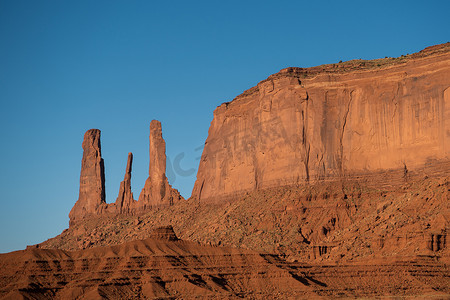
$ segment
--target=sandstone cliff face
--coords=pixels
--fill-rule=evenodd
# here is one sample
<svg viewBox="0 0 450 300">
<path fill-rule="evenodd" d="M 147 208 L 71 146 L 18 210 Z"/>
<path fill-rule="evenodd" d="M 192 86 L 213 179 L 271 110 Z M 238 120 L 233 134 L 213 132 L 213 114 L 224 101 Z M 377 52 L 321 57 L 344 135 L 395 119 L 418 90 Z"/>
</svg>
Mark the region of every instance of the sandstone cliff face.
<svg viewBox="0 0 450 300">
<path fill-rule="evenodd" d="M 85 133 L 82 145 L 83 151 L 82 164 L 81 168 L 80 181 L 79 197 L 77 201 L 69 214 L 69 216 L 71 223 L 90 215 L 100 214 L 106 206 L 105 197 L 105 185 L 104 162 L 101 156 L 100 130 L 96 129 L 91 129 Z"/>
<path fill-rule="evenodd" d="M 154 120 L 150 124 L 150 135 L 149 139 L 150 145 L 149 155 L 150 153 L 149 176 L 147 179 L 139 197 L 138 206 L 140 210 L 145 210 L 145 209 L 157 206 L 172 205 L 176 202 L 182 199 L 182 198 L 179 192 L 171 187 L 166 176 L 166 165 L 165 142 L 162 136 L 161 122 Z"/>
<path fill-rule="evenodd" d="M 138 201 L 134 201 L 131 189 L 132 153 L 128 154 L 127 166 L 124 178 L 120 185 L 118 196 L 115 203 L 107 204 L 105 200 L 105 187 L 104 164 L 101 157 L 100 134 L 100 130 L 96 129 L 92 129 L 86 132 L 83 143 L 83 156 L 80 180 L 80 193 L 78 201 L 76 202 L 69 215 L 71 226 L 82 219 L 97 217 L 103 215 L 128 214 L 140 214 L 153 207 L 162 206 L 169 206 L 178 201 L 183 199 L 178 191 L 171 187 L 165 174 L 166 163 L 165 142 L 162 136 L 161 122 L 153 120 L 150 125 L 150 155 L 149 178 L 147 179 Z"/>
<path fill-rule="evenodd" d="M 319 67 L 309 69 L 293 68 L 283 69 L 244 93 L 231 102 L 220 105 L 215 111 L 203 152 L 191 198 L 203 201 L 212 201 L 244 192 L 274 186 L 298 184 L 310 181 L 339 178 L 401 168 L 412 170 L 428 164 L 450 159 L 450 45 L 446 44 L 423 51 L 397 63 L 389 63 L 385 60 L 379 61 L 385 66 L 353 71 L 339 65 Z M 370 65 L 369 62 L 359 61 L 360 66 Z"/>
</svg>

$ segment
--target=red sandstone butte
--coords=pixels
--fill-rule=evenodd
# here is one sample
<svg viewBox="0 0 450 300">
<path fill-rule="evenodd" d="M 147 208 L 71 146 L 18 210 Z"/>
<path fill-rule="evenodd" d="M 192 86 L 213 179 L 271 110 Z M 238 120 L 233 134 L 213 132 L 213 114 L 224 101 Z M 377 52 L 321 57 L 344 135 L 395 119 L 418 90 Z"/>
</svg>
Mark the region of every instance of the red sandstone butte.
<svg viewBox="0 0 450 300">
<path fill-rule="evenodd" d="M 450 229 L 450 162 L 448 158 L 450 129 L 450 43 L 432 47 L 406 57 L 364 61 L 359 60 L 305 69 L 291 68 L 283 70 L 216 110 L 202 158 L 193 197 L 200 201 L 180 201 L 177 206 L 149 209 L 168 202 L 166 196 L 173 192 L 165 176 L 165 146 L 159 121 L 151 121 L 149 176 L 140 201 L 146 213 L 138 216 L 125 215 L 138 208 L 131 195 L 131 155 L 129 155 L 124 179 L 117 202 L 106 206 L 102 201 L 94 211 L 102 217 L 73 224 L 56 237 L 26 250 L 0 255 L 0 298 L 76 299 L 81 298 L 265 298 L 294 299 L 346 297 L 352 298 L 401 297 L 449 299 L 450 291 L 448 233 Z M 101 161 L 99 135 L 91 138 L 95 147 L 85 148 L 77 213 L 89 204 L 81 190 L 92 190 L 97 180 L 88 180 L 87 173 L 103 179 L 103 173 L 87 172 Z M 235 195 L 247 190 L 251 190 L 239 197 Z M 232 204 L 224 197 L 234 197 Z M 92 191 L 92 200 L 99 196 Z M 98 153 L 92 159 L 89 152 Z"/>
<path fill-rule="evenodd" d="M 105 197 L 105 183 L 104 162 L 101 156 L 100 130 L 96 129 L 90 129 L 85 133 L 82 145 L 83 151 L 80 179 L 79 197 L 69 214 L 70 222 L 71 224 L 90 215 L 95 215 L 101 213 L 106 206 Z"/>
<path fill-rule="evenodd" d="M 263 188 L 342 178 L 401 168 L 411 170 L 450 159 L 450 43 L 428 48 L 408 57 L 382 59 L 373 61 L 357 60 L 339 64 L 307 68 L 287 68 L 269 77 L 233 100 L 216 107 L 202 155 L 191 199 L 209 202 Z"/>
</svg>

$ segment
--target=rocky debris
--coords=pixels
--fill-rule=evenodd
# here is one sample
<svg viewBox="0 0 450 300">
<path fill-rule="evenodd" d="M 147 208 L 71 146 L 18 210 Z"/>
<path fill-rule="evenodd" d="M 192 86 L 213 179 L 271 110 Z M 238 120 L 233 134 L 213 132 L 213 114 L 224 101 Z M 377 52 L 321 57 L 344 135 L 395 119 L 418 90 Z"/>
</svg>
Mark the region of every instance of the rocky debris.
<svg viewBox="0 0 450 300">
<path fill-rule="evenodd" d="M 412 172 L 408 184 L 403 181 L 389 187 L 380 187 L 375 177 L 371 178 L 371 184 L 357 181 L 312 183 L 308 185 L 270 188 L 249 193 L 231 202 L 212 203 L 182 202 L 176 205 L 148 211 L 140 216 L 121 216 L 93 219 L 74 226 L 60 235 L 41 244 L 41 248 L 72 250 L 118 244 L 136 239 L 145 239 L 152 235 L 155 228 L 172 225 L 178 237 L 211 245 L 223 245 L 255 250 L 260 252 L 277 253 L 290 259 L 305 262 L 317 261 L 342 262 L 371 259 L 375 257 L 408 256 L 434 256 L 443 259 L 450 256 L 446 233 L 450 230 L 449 176 L 438 175 L 440 170 L 436 167 L 424 169 L 428 177 Z M 439 166 L 448 172 L 450 164 Z M 397 177 L 402 178 L 402 170 L 398 170 Z M 379 178 L 384 178 L 386 174 L 380 174 Z M 84 244 L 79 244 L 79 238 Z"/>
<path fill-rule="evenodd" d="M 132 164 L 133 156 L 131 152 L 128 155 L 127 164 L 124 179 L 120 184 L 119 193 L 115 203 L 116 208 L 118 213 L 127 214 L 131 213 L 137 202 L 133 198 L 133 194 L 131 190 L 131 178 Z"/>
<path fill-rule="evenodd" d="M 145 183 L 138 200 L 138 209 L 144 211 L 152 207 L 165 206 L 170 206 L 182 199 L 180 193 L 170 185 L 166 176 L 166 156 L 165 152 L 166 148 L 165 142 L 162 136 L 162 132 L 161 123 L 156 120 L 152 120 L 150 124 L 150 133 L 149 140 L 150 144 L 149 149 L 150 160 L 149 167 L 149 176 Z"/>
<path fill-rule="evenodd" d="M 389 65 L 387 59 L 385 67 L 366 69 L 357 67 L 346 72 L 341 71 L 331 72 L 332 66 L 308 68 L 287 68 L 261 82 L 232 101 L 216 107 L 202 155 L 193 192 L 191 198 L 204 202 L 215 202 L 237 197 L 249 191 L 284 185 L 294 185 L 323 180 L 337 180 L 395 169 L 408 170 L 408 174 L 424 165 L 450 159 L 450 137 L 447 133 L 450 127 L 450 43 L 439 47 L 431 48 L 419 55 L 412 55 L 398 64 Z"/>
<path fill-rule="evenodd" d="M 303 269 L 301 263 L 291 263 L 290 266 L 295 274 L 315 279 L 319 283 L 323 283 L 322 288 L 324 289 L 318 293 L 326 299 L 349 298 L 360 299 L 396 298 L 405 299 L 405 298 L 426 299 L 448 299 L 450 295 L 449 280 L 447 275 L 449 271 L 448 265 L 444 262 L 433 263 L 434 257 L 419 257 L 415 258 L 389 258 L 369 260 L 361 262 L 344 265 L 338 265 L 332 264 L 328 265 L 318 264 Z"/>
<path fill-rule="evenodd" d="M 88 216 L 97 215 L 102 213 L 106 206 L 105 197 L 105 181 L 104 162 L 101 155 L 100 130 L 96 129 L 90 129 L 85 133 L 83 143 L 82 142 L 83 153 L 80 177 L 79 197 L 69 214 L 70 224 L 72 224 Z"/>
</svg>

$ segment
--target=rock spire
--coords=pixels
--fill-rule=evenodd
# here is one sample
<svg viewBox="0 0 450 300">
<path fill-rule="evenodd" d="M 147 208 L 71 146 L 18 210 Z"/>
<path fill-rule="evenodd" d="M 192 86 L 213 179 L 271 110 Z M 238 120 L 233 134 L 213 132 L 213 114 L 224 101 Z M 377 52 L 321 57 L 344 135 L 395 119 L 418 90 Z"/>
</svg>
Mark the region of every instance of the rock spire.
<svg viewBox="0 0 450 300">
<path fill-rule="evenodd" d="M 130 213 L 135 205 L 135 201 L 133 198 L 133 194 L 131 190 L 131 176 L 132 166 L 133 154 L 130 152 L 128 155 L 127 164 L 124 179 L 120 184 L 119 193 L 115 203 L 116 207 L 118 213 Z"/>
<path fill-rule="evenodd" d="M 145 183 L 145 185 L 140 194 L 138 204 L 139 208 L 144 210 L 151 207 L 172 205 L 174 202 L 178 201 L 182 198 L 179 192 L 171 187 L 166 176 L 166 158 L 165 149 L 166 147 L 165 142 L 162 136 L 162 130 L 161 123 L 156 120 L 152 120 L 150 124 L 150 135 L 149 140 L 150 144 L 149 151 L 150 158 L 149 171 L 149 176 Z"/>
<path fill-rule="evenodd" d="M 79 197 L 69 214 L 70 223 L 77 221 L 86 217 L 86 216 L 100 213 L 106 206 L 105 197 L 105 183 L 104 162 L 101 155 L 101 146 L 100 139 L 101 131 L 98 129 L 90 129 L 85 133 L 83 143 L 82 142 L 83 153 L 80 177 Z"/>
</svg>

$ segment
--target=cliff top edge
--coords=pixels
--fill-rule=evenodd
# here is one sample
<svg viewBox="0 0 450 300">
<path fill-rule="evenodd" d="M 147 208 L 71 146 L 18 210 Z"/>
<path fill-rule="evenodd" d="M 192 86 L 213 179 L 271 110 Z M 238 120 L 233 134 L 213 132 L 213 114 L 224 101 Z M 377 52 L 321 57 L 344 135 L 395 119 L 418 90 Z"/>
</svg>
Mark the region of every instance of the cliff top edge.
<svg viewBox="0 0 450 300">
<path fill-rule="evenodd" d="M 347 61 L 330 64 L 325 64 L 317 66 L 305 68 L 299 67 L 289 67 L 281 69 L 280 71 L 269 76 L 268 78 L 261 81 L 255 86 L 245 91 L 233 99 L 234 100 L 248 96 L 258 91 L 259 90 L 258 85 L 267 81 L 285 77 L 295 77 L 301 79 L 308 79 L 320 74 L 343 74 L 355 71 L 363 71 L 374 70 L 404 64 L 413 59 L 423 58 L 443 54 L 450 53 L 450 42 L 427 47 L 421 51 L 411 54 L 402 55 L 399 57 L 388 57 L 370 60 L 359 59 L 355 59 Z M 232 101 L 221 103 L 226 105 Z"/>
</svg>

